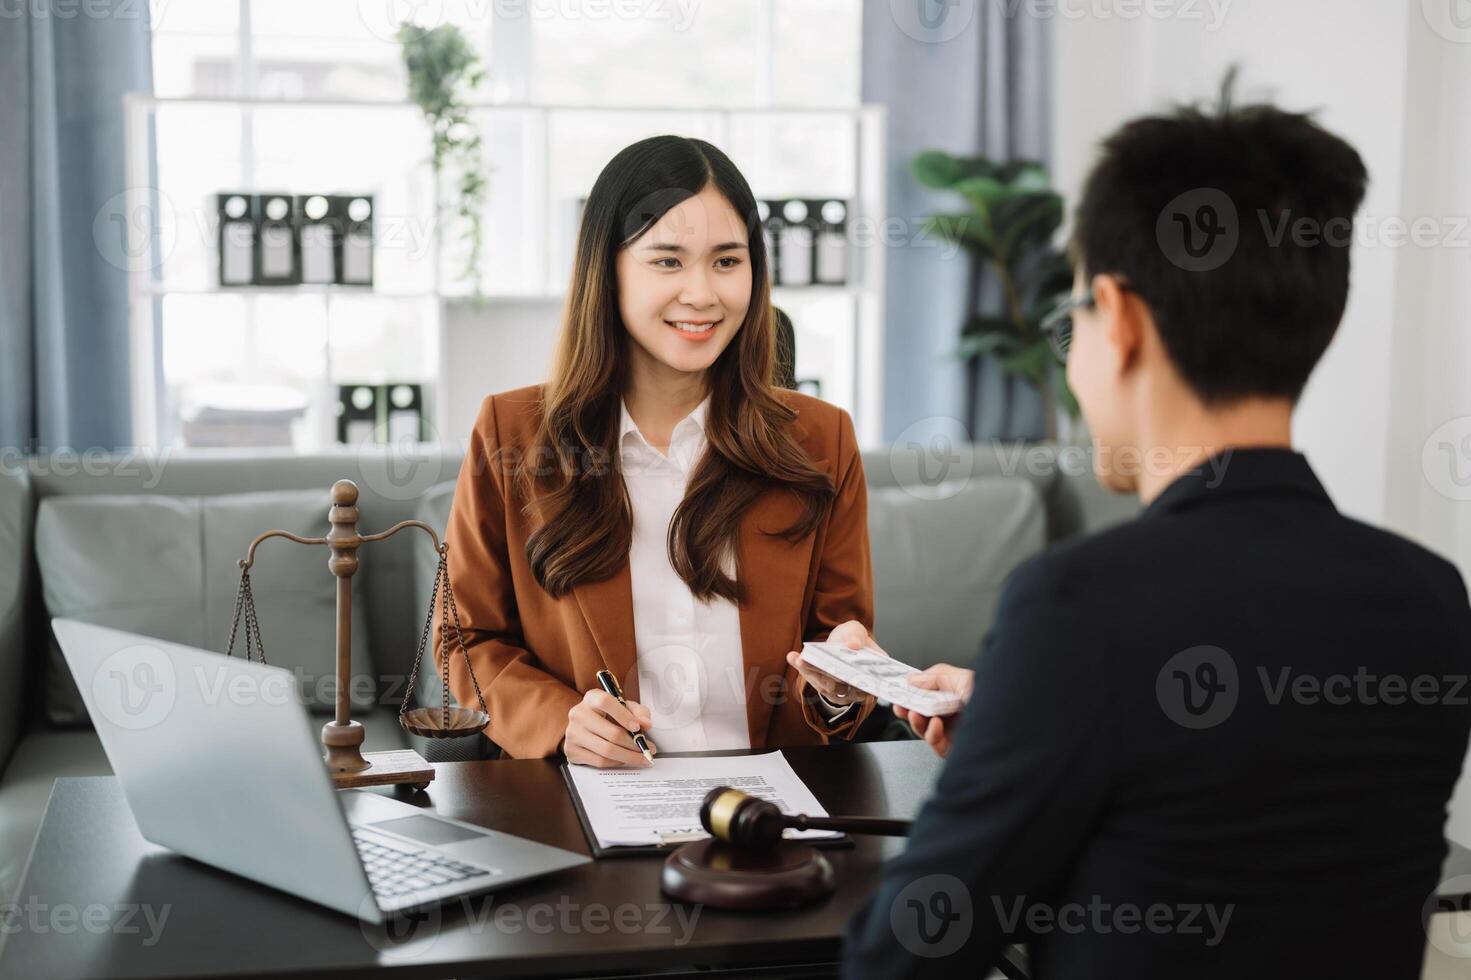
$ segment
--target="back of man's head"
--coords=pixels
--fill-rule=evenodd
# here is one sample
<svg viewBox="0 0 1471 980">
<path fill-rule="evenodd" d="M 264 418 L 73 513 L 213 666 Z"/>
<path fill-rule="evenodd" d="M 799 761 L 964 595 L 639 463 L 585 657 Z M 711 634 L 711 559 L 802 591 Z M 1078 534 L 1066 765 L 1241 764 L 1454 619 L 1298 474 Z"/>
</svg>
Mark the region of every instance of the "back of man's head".
<svg viewBox="0 0 1471 980">
<path fill-rule="evenodd" d="M 1365 194 L 1366 170 L 1356 150 L 1303 115 L 1265 105 L 1231 106 L 1229 75 L 1219 105 L 1212 109 L 1182 108 L 1170 114 L 1132 120 L 1106 139 L 1077 209 L 1072 247 L 1085 282 L 1100 274 L 1114 275 L 1147 304 L 1169 360 L 1202 404 L 1216 406 L 1259 395 L 1295 401 L 1335 332 L 1346 305 L 1353 217 Z"/>
</svg>

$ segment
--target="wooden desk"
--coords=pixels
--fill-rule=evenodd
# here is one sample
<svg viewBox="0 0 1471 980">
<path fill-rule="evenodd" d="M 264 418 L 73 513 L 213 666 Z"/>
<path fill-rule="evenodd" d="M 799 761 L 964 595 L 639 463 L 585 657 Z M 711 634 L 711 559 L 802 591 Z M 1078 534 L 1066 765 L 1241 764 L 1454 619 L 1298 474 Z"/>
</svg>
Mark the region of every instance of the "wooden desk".
<svg viewBox="0 0 1471 980">
<path fill-rule="evenodd" d="M 770 977 L 820 976 L 833 971 L 844 923 L 879 882 L 883 861 L 903 848 L 903 840 L 856 837 L 853 849 L 828 849 L 839 882 L 836 896 L 803 910 L 777 913 L 733 913 L 670 902 L 658 890 L 662 857 L 608 859 L 490 894 L 450 902 L 402 939 L 389 932 L 184 858 L 142 839 L 114 777 L 57 780 L 18 894 L 20 926 L 0 948 L 0 977 L 360 976 L 374 967 L 407 978 L 476 975 L 562 977 L 673 971 L 672 976 L 715 968 Z M 556 763 L 530 760 L 439 764 L 437 778 L 420 800 L 441 814 L 585 854 L 589 852 Z M 786 750 L 791 765 L 832 813 L 913 818 L 937 776 L 941 764 L 922 741 L 908 741 Z"/>
<path fill-rule="evenodd" d="M 608 859 L 487 895 L 449 903 L 405 938 L 179 856 L 141 838 L 114 777 L 57 779 L 17 896 L 19 918 L 0 937 L 0 977 L 357 977 L 374 968 L 402 977 L 491 976 L 564 977 L 655 973 L 663 978 L 814 977 L 832 975 L 845 922 L 879 882 L 883 861 L 903 848 L 902 840 L 856 837 L 853 849 L 828 849 L 839 883 L 837 895 L 809 908 L 782 913 L 740 914 L 667 902 L 658 889 L 660 857 Z M 417 800 L 445 815 L 586 854 L 588 849 L 556 765 L 538 760 L 440 764 L 430 792 Z M 831 813 L 912 818 L 938 775 L 940 763 L 921 741 L 786 750 L 793 766 Z M 1441 912 L 1471 908 L 1471 853 L 1453 844 L 1443 871 Z M 1012 946 L 1001 965 L 1009 976 L 1025 976 L 1026 954 Z"/>
</svg>

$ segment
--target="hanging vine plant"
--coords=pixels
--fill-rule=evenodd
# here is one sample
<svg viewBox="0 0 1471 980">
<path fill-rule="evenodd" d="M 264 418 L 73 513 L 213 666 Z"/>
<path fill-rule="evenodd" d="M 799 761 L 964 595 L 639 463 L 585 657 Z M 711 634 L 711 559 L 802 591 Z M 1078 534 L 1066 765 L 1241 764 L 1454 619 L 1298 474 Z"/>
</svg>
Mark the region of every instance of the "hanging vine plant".
<svg viewBox="0 0 1471 980">
<path fill-rule="evenodd" d="M 447 175 L 456 182 L 457 195 L 453 205 L 454 218 L 464 229 L 463 236 L 469 247 L 465 266 L 456 281 L 471 280 L 476 297 L 481 294 L 482 217 L 487 185 L 483 172 L 481 134 L 470 118 L 469 98 L 486 76 L 479 55 L 457 26 L 446 24 L 427 29 L 405 22 L 397 33 L 408 78 L 409 98 L 418 106 L 430 128 L 432 140 L 431 165 L 434 174 L 436 209 L 434 231 L 436 246 L 436 277 L 444 209 L 439 203 L 441 183 Z"/>
</svg>

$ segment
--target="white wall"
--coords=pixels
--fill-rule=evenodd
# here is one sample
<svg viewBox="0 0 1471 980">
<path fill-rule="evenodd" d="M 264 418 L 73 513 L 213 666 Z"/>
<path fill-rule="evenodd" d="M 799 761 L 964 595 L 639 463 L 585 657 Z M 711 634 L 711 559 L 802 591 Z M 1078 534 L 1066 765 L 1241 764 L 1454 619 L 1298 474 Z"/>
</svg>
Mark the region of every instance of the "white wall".
<svg viewBox="0 0 1471 980">
<path fill-rule="evenodd" d="M 1220 16 L 1206 3 L 1162 3 L 1156 6 L 1198 15 L 1124 20 L 1127 3 L 1099 0 L 1088 4 L 1064 1 L 1055 17 L 1053 142 L 1057 184 L 1069 201 L 1075 200 L 1100 138 L 1126 119 L 1180 102 L 1212 98 L 1228 65 L 1239 63 L 1238 101 L 1268 98 L 1289 109 L 1314 110 L 1324 126 L 1350 141 L 1364 158 L 1371 180 L 1352 254 L 1352 286 L 1344 322 L 1306 391 L 1295 417 L 1295 436 L 1342 512 L 1394 528 L 1457 562 L 1464 578 L 1471 579 L 1471 487 L 1458 488 L 1437 465 L 1471 467 L 1471 427 L 1471 289 L 1467 288 L 1471 230 L 1456 232 L 1458 217 L 1471 216 L 1471 114 L 1471 31 L 1433 30 L 1424 13 L 1437 5 L 1367 0 L 1216 0 Z M 1387 221 L 1428 218 L 1437 221 L 1436 244 L 1395 244 Z M 1448 833 L 1471 843 L 1471 778 L 1468 774 L 1456 795 Z"/>
<path fill-rule="evenodd" d="M 482 401 L 489 394 L 544 382 L 549 374 L 560 325 L 562 303 L 561 299 L 535 297 L 520 299 L 497 298 L 482 306 L 469 302 L 445 302 L 443 347 L 439 379 L 447 400 L 442 410 L 440 439 L 456 446 L 466 446 Z"/>
<path fill-rule="evenodd" d="M 1113 19 L 1058 17 L 1054 32 L 1054 148 L 1059 188 L 1074 202 L 1100 138 L 1127 118 L 1167 108 L 1171 103 L 1213 98 L 1227 67 L 1239 62 L 1238 99 L 1268 98 L 1290 108 L 1321 108 L 1319 121 L 1354 144 L 1364 158 L 1372 179 L 1363 214 L 1398 214 L 1408 19 L 1404 5 L 1380 0 L 1236 0 L 1225 3 L 1219 25 L 1212 31 L 1209 6 L 1177 4 L 1176 9 L 1200 11 L 1202 19 Z M 1297 438 L 1341 510 L 1376 522 L 1383 520 L 1395 253 L 1388 249 L 1355 248 L 1349 308 L 1338 335 L 1305 394 L 1296 417 Z"/>
</svg>

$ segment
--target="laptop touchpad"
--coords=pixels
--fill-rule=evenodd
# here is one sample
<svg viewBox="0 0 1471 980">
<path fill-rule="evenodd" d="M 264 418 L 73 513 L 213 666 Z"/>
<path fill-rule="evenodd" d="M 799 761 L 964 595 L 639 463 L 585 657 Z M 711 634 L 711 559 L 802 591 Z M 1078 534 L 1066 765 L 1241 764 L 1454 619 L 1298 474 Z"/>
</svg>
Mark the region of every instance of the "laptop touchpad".
<svg viewBox="0 0 1471 980">
<path fill-rule="evenodd" d="M 486 836 L 488 834 L 427 816 L 416 815 L 375 822 L 369 825 L 431 845 L 446 845 Z"/>
</svg>

